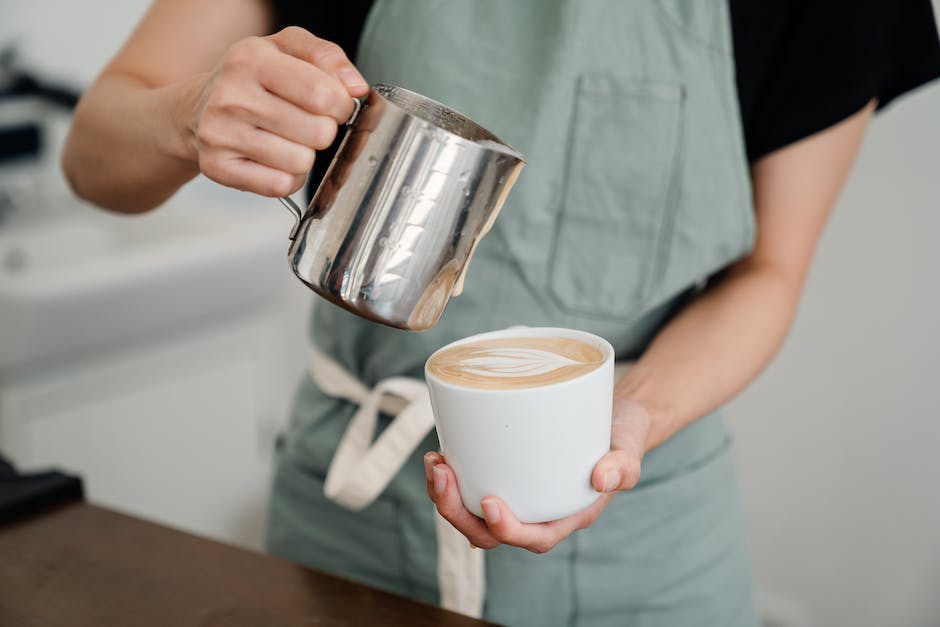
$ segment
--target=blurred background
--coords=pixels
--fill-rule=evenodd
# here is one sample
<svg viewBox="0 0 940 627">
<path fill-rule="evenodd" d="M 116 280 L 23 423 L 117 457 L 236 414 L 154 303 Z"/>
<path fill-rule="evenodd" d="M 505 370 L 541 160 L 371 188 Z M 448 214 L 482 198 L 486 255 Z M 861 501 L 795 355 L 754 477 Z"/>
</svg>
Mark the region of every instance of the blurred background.
<svg viewBox="0 0 940 627">
<path fill-rule="evenodd" d="M 1 0 L 0 11 L 0 93 L 0 156 L 0 199 L 0 450 L 22 470 L 55 465 L 82 475 L 89 500 L 244 546 L 261 548 L 274 437 L 284 424 L 294 388 L 303 368 L 310 292 L 290 273 L 286 257 L 293 218 L 276 201 L 228 189 L 202 178 L 191 183 L 158 211 L 142 216 L 114 215 L 81 203 L 71 195 L 57 163 L 69 122 L 68 93 L 88 86 L 133 28 L 149 4 L 146 0 L 95 0 L 81 5 L 61 0 Z"/>
<path fill-rule="evenodd" d="M 228 542 L 260 549 L 273 440 L 284 424 L 293 389 L 302 372 L 310 293 L 293 278 L 285 262 L 291 218 L 275 201 L 224 189 L 204 179 L 193 182 L 156 213 L 138 217 L 116 216 L 85 206 L 70 195 L 57 163 L 69 118 L 68 99 L 89 84 L 146 9 L 147 0 L 2 0 L 0 14 L 0 450 L 23 469 L 58 466 L 82 475 L 89 500 Z M 940 105 L 940 82 L 896 103 L 877 118 L 821 244 L 797 321 L 783 351 L 762 377 L 727 409 L 737 439 L 743 486 L 750 517 L 760 605 L 768 627 L 940 625 L 940 454 L 940 413 L 935 391 L 940 379 Z"/>
</svg>

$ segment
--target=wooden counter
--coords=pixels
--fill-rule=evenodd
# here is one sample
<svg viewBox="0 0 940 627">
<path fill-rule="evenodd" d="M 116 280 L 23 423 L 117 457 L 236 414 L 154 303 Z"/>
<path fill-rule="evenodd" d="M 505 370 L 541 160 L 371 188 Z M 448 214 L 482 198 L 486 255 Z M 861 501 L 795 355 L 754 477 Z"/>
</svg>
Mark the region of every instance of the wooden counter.
<svg viewBox="0 0 940 627">
<path fill-rule="evenodd" d="M 54 626 L 259 626 L 342 625 L 432 627 L 477 627 L 490 624 L 296 565 L 287 561 L 211 541 L 82 502 L 75 502 L 0 526 L 0 625 L 13 627 Z"/>
</svg>

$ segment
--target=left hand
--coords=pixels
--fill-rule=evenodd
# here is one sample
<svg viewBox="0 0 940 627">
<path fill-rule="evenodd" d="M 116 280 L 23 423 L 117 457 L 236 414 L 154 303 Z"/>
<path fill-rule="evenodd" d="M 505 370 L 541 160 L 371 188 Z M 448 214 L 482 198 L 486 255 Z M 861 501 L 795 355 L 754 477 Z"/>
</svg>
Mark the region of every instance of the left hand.
<svg viewBox="0 0 940 627">
<path fill-rule="evenodd" d="M 584 510 L 564 518 L 548 522 L 527 524 L 519 521 L 502 500 L 494 496 L 484 497 L 480 503 L 485 519 L 477 517 L 464 507 L 458 490 L 456 476 L 439 453 L 429 451 L 424 458 L 428 494 L 442 516 L 466 537 L 473 546 L 487 549 L 506 544 L 523 548 L 536 553 L 545 553 L 575 531 L 591 526 L 618 491 L 632 488 L 639 481 L 641 461 L 645 452 L 651 421 L 649 412 L 640 404 L 628 399 L 615 399 L 613 409 L 610 450 L 594 467 L 591 478 L 592 486 L 601 494 L 595 502 Z"/>
</svg>

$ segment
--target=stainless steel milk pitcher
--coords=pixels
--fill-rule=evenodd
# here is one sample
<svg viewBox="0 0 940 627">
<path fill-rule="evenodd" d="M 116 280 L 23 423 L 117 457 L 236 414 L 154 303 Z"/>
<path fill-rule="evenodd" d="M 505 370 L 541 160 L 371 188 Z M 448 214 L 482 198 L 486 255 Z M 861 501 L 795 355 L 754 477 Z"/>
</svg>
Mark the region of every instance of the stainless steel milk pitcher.
<svg viewBox="0 0 940 627">
<path fill-rule="evenodd" d="M 289 199 L 280 199 L 298 219 L 291 233 L 289 260 L 295 275 L 322 297 L 362 317 L 397 328 L 422 331 L 435 325 L 452 295 L 459 293 L 473 250 L 492 225 L 507 194 L 525 163 L 521 154 L 460 113 L 413 92 L 390 85 L 376 84 L 357 106 L 344 139 L 305 213 Z"/>
</svg>

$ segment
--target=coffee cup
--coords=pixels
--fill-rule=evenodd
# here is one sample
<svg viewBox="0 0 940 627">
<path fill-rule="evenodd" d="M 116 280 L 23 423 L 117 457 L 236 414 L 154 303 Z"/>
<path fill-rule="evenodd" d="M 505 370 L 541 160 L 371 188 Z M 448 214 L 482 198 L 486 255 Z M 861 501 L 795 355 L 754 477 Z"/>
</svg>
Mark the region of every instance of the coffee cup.
<svg viewBox="0 0 940 627">
<path fill-rule="evenodd" d="M 590 483 L 593 466 L 609 450 L 614 376 L 614 350 L 606 340 L 590 333 L 572 329 L 524 327 L 479 334 L 456 341 L 435 352 L 426 363 L 425 372 L 438 435 L 446 462 L 453 468 L 465 507 L 477 516 L 482 516 L 481 499 L 489 495 L 501 498 L 520 521 L 532 523 L 558 519 L 577 512 L 592 504 L 599 496 Z"/>
</svg>

